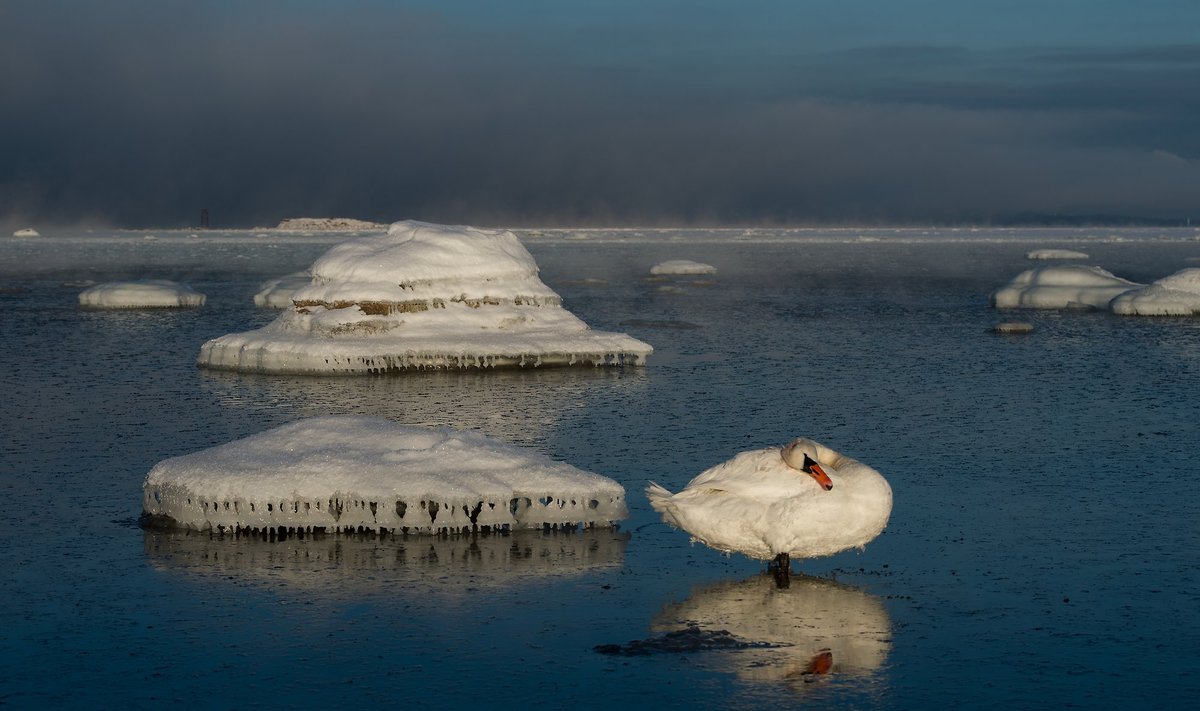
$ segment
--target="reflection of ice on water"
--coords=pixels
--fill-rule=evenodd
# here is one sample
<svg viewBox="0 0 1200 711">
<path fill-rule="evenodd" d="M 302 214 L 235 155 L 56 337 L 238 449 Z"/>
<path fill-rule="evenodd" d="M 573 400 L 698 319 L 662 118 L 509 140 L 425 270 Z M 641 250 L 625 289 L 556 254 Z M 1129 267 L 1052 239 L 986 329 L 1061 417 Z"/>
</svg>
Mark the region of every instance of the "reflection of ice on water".
<svg viewBox="0 0 1200 711">
<path fill-rule="evenodd" d="M 581 412 L 596 405 L 598 400 L 630 398 L 645 390 L 649 381 L 644 369 L 570 369 L 559 368 L 527 371 L 452 372 L 438 371 L 358 378 L 308 376 L 280 377 L 204 371 L 201 384 L 227 407 L 242 410 L 259 410 L 277 418 L 279 407 L 291 410 L 292 418 L 337 414 L 359 414 L 379 416 L 404 424 L 478 430 L 507 442 L 521 444 L 540 439 L 546 430 L 555 430 L 573 412 Z"/>
<path fill-rule="evenodd" d="M 695 591 L 687 600 L 669 605 L 650 624 L 653 634 L 666 635 L 693 627 L 715 633 L 725 631 L 743 643 L 736 651 L 699 654 L 698 662 L 736 673 L 740 678 L 759 681 L 811 680 L 815 674 L 828 673 L 838 677 L 871 677 L 881 669 L 891 649 L 891 622 L 880 600 L 868 593 L 827 580 L 803 576 L 793 576 L 790 589 L 778 589 L 770 576 L 761 575 L 738 582 L 721 582 Z"/>
<path fill-rule="evenodd" d="M 556 577 L 569 577 L 622 564 L 629 534 L 610 529 L 588 529 L 575 532 L 518 531 L 509 535 L 409 536 L 329 535 L 267 539 L 256 536 L 218 536 L 192 532 L 145 530 L 143 539 L 145 554 L 155 568 L 204 577 L 286 585 L 306 593 L 345 597 L 374 593 L 422 593 L 455 594 L 473 589 L 533 583 Z"/>
</svg>

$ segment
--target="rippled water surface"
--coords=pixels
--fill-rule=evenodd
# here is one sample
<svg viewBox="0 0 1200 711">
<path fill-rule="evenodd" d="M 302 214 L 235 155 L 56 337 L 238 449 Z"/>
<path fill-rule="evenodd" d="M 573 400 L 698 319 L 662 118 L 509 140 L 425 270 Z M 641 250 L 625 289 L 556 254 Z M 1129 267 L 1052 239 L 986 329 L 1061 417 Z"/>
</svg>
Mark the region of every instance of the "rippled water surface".
<svg viewBox="0 0 1200 711">
<path fill-rule="evenodd" d="M 1026 267 L 1029 249 L 1065 246 L 1123 277 L 1145 282 L 1200 263 L 1195 231 L 757 231 L 530 232 L 523 235 L 547 282 L 592 327 L 629 332 L 657 349 L 645 369 L 438 373 L 356 378 L 269 377 L 201 371 L 193 363 L 204 339 L 264 324 L 274 316 L 251 305 L 258 283 L 302 268 L 342 236 L 259 233 L 74 233 L 0 242 L 0 360 L 4 365 L 0 478 L 6 563 L 0 582 L 0 705 L 117 707 L 468 706 L 611 708 L 638 702 L 704 708 L 755 707 L 884 708 L 1187 705 L 1200 690 L 1200 319 L 1120 317 L 1096 312 L 1019 313 L 1037 329 L 1026 336 L 996 336 L 987 329 L 1014 316 L 988 308 L 987 294 Z M 632 515 L 617 531 L 463 539 L 330 537 L 269 541 L 148 532 L 136 527 L 143 476 L 160 459 L 230 441 L 304 416 L 367 413 L 403 422 L 474 429 L 614 478 L 626 486 Z M 803 433 L 881 470 L 895 489 L 895 510 L 887 531 L 863 551 L 797 563 L 793 587 L 776 591 L 755 560 L 717 555 L 657 521 L 640 489 L 651 478 L 673 489 L 738 451 L 783 443 Z M 76 296 L 87 282 L 129 278 L 181 279 L 209 296 L 203 309 L 177 311 L 81 311 Z M 649 279 L 649 267 L 670 258 L 716 265 L 715 276 Z"/>
</svg>

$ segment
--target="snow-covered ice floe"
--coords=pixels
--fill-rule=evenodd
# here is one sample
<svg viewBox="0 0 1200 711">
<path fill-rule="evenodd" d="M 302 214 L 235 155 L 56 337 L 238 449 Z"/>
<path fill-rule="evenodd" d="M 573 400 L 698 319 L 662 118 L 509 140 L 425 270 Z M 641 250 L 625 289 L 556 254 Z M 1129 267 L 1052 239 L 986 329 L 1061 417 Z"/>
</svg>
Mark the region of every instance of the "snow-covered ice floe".
<svg viewBox="0 0 1200 711">
<path fill-rule="evenodd" d="M 1030 260 L 1058 260 L 1087 259 L 1089 255 L 1085 253 L 1077 251 L 1062 249 L 1039 249 L 1030 251 L 1026 254 L 1026 258 Z"/>
<path fill-rule="evenodd" d="M 39 237 L 40 233 L 36 230 L 32 228 L 22 228 L 13 232 L 13 236 L 18 238 Z"/>
<path fill-rule="evenodd" d="M 141 280 L 129 282 L 111 282 L 99 284 L 85 290 L 78 295 L 80 307 L 92 309 L 121 309 L 198 307 L 204 305 L 206 297 L 185 284 L 164 280 Z"/>
<path fill-rule="evenodd" d="M 1107 309 L 1110 301 L 1120 294 L 1143 285 L 1117 277 L 1100 267 L 1079 265 L 1057 265 L 1040 267 L 1022 272 L 1006 285 L 992 294 L 991 301 L 996 308 L 1031 308 L 1048 309 L 1084 308 Z"/>
<path fill-rule="evenodd" d="M 653 275 L 688 275 L 715 274 L 717 270 L 711 265 L 688 260 L 668 260 L 652 266 L 650 273 Z"/>
<path fill-rule="evenodd" d="M 1032 333 L 1035 329 L 1033 325 L 1027 322 L 1009 321 L 996 324 L 991 330 L 996 333 L 1013 335 L 1016 334 L 1027 334 Z"/>
<path fill-rule="evenodd" d="M 293 296 L 296 291 L 311 284 L 313 279 L 308 272 L 297 272 L 264 282 L 253 298 L 255 305 L 262 308 L 283 309 L 291 307 L 293 303 Z"/>
<path fill-rule="evenodd" d="M 281 231 L 336 231 L 340 230 L 355 231 L 378 230 L 385 229 L 387 225 L 351 218 L 322 218 L 300 217 L 284 219 L 274 228 Z"/>
<path fill-rule="evenodd" d="M 381 418 L 336 416 L 302 420 L 216 447 L 159 462 L 146 476 L 143 488 L 143 520 L 146 524 L 223 532 L 313 532 L 444 533 L 583 526 L 607 526 L 627 516 L 624 487 L 613 480 L 473 432 L 399 425 Z"/>
<path fill-rule="evenodd" d="M 593 364 L 598 365 L 643 364 L 652 347 L 623 333 L 596 331 L 561 306 L 561 297 L 539 280 L 536 262 L 512 232 L 406 221 L 393 224 L 385 234 L 364 236 L 334 246 L 311 266 L 311 283 L 292 294 L 292 306 L 264 328 L 215 338 L 202 346 L 197 363 L 210 368 L 273 373 L 371 373 L 410 369 Z"/>
<path fill-rule="evenodd" d="M 1200 315 L 1200 268 L 1187 268 L 1152 283 L 1143 288 L 1123 293 L 1112 300 L 1109 306 L 1114 313 L 1125 315 L 1170 316 L 1187 316 Z"/>
</svg>

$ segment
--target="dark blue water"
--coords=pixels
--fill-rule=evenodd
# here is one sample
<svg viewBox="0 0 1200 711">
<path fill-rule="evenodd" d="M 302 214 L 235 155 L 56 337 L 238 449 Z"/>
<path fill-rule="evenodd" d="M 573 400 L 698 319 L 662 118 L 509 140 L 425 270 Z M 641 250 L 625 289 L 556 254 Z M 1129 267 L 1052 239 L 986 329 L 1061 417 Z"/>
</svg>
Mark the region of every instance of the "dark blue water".
<svg viewBox="0 0 1200 711">
<path fill-rule="evenodd" d="M 250 300 L 260 281 L 304 268 L 336 238 L 327 236 L 83 234 L 0 244 L 0 340 L 4 401 L 0 416 L 0 526 L 7 558 L 0 581 L 0 706 L 247 708 L 379 704 L 439 708 L 491 706 L 610 708 L 624 704 L 845 708 L 1185 706 L 1200 690 L 1200 319 L 1148 319 L 1097 313 L 1020 313 L 1038 329 L 1029 336 L 996 336 L 987 329 L 1014 316 L 989 309 L 987 293 L 1030 265 L 1024 252 L 1041 246 L 1081 249 L 1119 276 L 1145 282 L 1197 263 L 1200 245 L 1190 234 L 877 232 L 865 243 L 852 233 L 604 233 L 531 235 L 526 243 L 568 308 L 595 328 L 626 331 L 657 348 L 646 369 L 419 374 L 361 378 L 266 377 L 201 371 L 193 363 L 204 339 L 268 322 Z M 619 480 L 628 489 L 631 515 L 619 531 L 465 539 L 221 539 L 138 529 L 142 478 L 155 463 L 304 417 L 332 413 L 373 414 L 403 422 L 475 429 Z M 891 525 L 863 551 L 795 564 L 804 577 L 787 592 L 773 589 L 755 561 L 718 555 L 657 521 L 640 490 L 648 478 L 672 488 L 739 451 L 785 442 L 802 433 L 872 465 L 891 481 L 896 501 Z M 103 313 L 76 308 L 80 282 L 134 277 L 182 279 L 210 297 L 203 309 Z M 650 280 L 649 266 L 671 257 L 713 263 L 716 276 Z M 823 650 L 832 650 L 832 671 L 814 675 L 809 664 Z M 603 646 L 647 653 L 600 653 Z"/>
</svg>

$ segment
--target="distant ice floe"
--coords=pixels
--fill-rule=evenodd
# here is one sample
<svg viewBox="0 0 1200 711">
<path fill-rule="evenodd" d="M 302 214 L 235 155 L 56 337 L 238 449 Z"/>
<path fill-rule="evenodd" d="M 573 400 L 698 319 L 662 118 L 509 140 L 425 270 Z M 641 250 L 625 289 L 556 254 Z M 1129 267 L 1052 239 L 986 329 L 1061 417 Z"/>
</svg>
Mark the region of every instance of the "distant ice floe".
<svg viewBox="0 0 1200 711">
<path fill-rule="evenodd" d="M 303 420 L 209 449 L 161 461 L 149 471 L 143 486 L 144 524 L 223 532 L 312 532 L 445 533 L 584 526 L 607 526 L 627 516 L 624 487 L 610 479 L 470 431 L 398 425 L 384 418 L 339 416 Z"/>
<path fill-rule="evenodd" d="M 291 307 L 293 303 L 292 298 L 296 291 L 311 284 L 313 279 L 308 272 L 297 272 L 285 276 L 270 280 L 260 285 L 259 290 L 253 298 L 255 305 L 261 308 L 282 309 Z"/>
<path fill-rule="evenodd" d="M 1032 333 L 1035 329 L 1033 324 L 1025 322 L 1007 321 L 996 324 L 992 329 L 993 332 L 1001 334 L 1015 335 Z"/>
<path fill-rule="evenodd" d="M 385 229 L 388 225 L 350 218 L 323 218 L 302 217 L 298 218 L 285 218 L 274 228 L 283 231 L 338 231 L 342 230 L 353 231 L 377 230 Z"/>
<path fill-rule="evenodd" d="M 202 306 L 207 298 L 185 284 L 164 280 L 140 280 L 129 282 L 111 282 L 99 284 L 85 290 L 78 295 L 80 307 L 95 309 L 177 308 Z"/>
<path fill-rule="evenodd" d="M 1118 295 L 1143 285 L 1117 277 L 1100 267 L 1079 265 L 1058 265 L 1040 267 L 1022 272 L 1009 283 L 992 294 L 991 302 L 997 308 L 1078 309 L 1107 309 L 1110 301 Z"/>
<path fill-rule="evenodd" d="M 653 275 L 690 275 L 715 274 L 717 270 L 714 266 L 708 264 L 687 260 L 667 260 L 653 266 L 649 272 Z"/>
<path fill-rule="evenodd" d="M 1111 301 L 1110 307 L 1113 312 L 1124 315 L 1165 316 L 1187 316 L 1200 315 L 1200 268 L 1187 268 L 1152 283 L 1143 288 L 1120 294 Z"/>
<path fill-rule="evenodd" d="M 595 331 L 562 307 L 560 296 L 539 280 L 536 262 L 512 232 L 406 221 L 393 224 L 386 233 L 353 239 L 334 246 L 311 266 L 312 283 L 294 292 L 291 306 L 264 328 L 215 338 L 202 346 L 197 363 L 210 368 L 272 373 L 373 373 L 412 369 L 560 365 L 643 365 L 652 347 L 623 333 Z"/>
<path fill-rule="evenodd" d="M 1061 260 L 1084 259 L 1088 259 L 1088 254 L 1077 251 L 1062 249 L 1039 249 L 1030 251 L 1026 254 L 1026 258 L 1030 260 Z"/>
<path fill-rule="evenodd" d="M 22 228 L 24 229 L 19 229 L 13 232 L 13 237 L 24 238 L 39 237 L 40 233 L 36 230 L 32 228 Z"/>
</svg>

